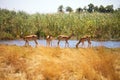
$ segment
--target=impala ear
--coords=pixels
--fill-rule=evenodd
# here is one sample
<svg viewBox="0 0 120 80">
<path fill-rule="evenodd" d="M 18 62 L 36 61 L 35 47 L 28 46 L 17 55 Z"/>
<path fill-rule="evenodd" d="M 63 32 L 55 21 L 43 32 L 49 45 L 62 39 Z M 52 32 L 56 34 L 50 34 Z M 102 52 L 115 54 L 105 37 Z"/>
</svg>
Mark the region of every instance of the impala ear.
<svg viewBox="0 0 120 80">
<path fill-rule="evenodd" d="M 72 34 L 75 35 L 75 31 L 73 29 Z"/>
<path fill-rule="evenodd" d="M 73 28 L 72 30 L 71 30 L 73 34 L 74 32 Z"/>
</svg>

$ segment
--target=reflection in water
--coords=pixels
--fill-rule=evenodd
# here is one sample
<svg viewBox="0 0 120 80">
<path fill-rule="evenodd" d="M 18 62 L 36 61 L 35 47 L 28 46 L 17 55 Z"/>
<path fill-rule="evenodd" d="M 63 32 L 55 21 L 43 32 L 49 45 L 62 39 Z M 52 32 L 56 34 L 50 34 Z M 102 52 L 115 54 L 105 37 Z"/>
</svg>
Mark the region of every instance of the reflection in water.
<svg viewBox="0 0 120 80">
<path fill-rule="evenodd" d="M 92 45 L 93 47 L 98 46 L 104 46 L 110 48 L 118 48 L 119 47 L 120 49 L 120 41 L 106 41 L 100 42 L 96 41 L 92 41 Z M 24 46 L 25 42 L 26 41 L 20 40 L 10 40 L 4 41 L 6 40 L 1 40 L 0 43 L 1 44 L 15 45 L 20 46 Z M 76 44 L 78 41 L 76 40 L 69 40 L 69 43 L 70 47 L 74 48 Z M 44 40 L 37 40 L 40 45 L 46 46 L 46 41 Z M 57 47 L 57 40 L 53 40 L 52 43 L 53 47 Z M 64 47 L 65 45 L 65 41 L 61 41 L 60 43 L 60 47 Z M 30 45 L 34 47 L 35 47 L 35 45 L 34 41 L 29 41 Z M 87 47 L 88 43 L 86 41 L 85 43 L 85 47 Z M 78 46 L 81 47 L 81 44 Z"/>
</svg>

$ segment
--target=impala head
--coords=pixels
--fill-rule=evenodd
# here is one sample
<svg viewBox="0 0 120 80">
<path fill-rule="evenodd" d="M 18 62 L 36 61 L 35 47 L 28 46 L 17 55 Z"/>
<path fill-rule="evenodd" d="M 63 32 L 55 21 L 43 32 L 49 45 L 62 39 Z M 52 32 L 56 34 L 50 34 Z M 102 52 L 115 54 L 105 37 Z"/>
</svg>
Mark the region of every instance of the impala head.
<svg viewBox="0 0 120 80">
<path fill-rule="evenodd" d="M 69 39 L 74 36 L 73 32 L 69 37 L 68 35 L 68 39 Z"/>
<path fill-rule="evenodd" d="M 46 39 L 52 39 L 54 37 L 52 35 L 48 35 L 47 37 L 46 35 Z"/>
<path fill-rule="evenodd" d="M 90 38 L 91 36 L 90 35 L 86 35 L 86 38 Z"/>
<path fill-rule="evenodd" d="M 21 36 L 21 37 L 24 41 L 26 37 L 25 36 Z"/>
<path fill-rule="evenodd" d="M 73 34 L 72 32 L 71 36 L 75 36 L 74 32 Z"/>
</svg>

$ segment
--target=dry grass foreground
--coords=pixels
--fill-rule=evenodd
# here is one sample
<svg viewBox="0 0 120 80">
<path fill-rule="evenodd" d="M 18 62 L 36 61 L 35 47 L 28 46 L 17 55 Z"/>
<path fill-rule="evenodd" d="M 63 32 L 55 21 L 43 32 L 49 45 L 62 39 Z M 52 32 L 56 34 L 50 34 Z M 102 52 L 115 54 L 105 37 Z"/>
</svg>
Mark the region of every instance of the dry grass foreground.
<svg viewBox="0 0 120 80">
<path fill-rule="evenodd" d="M 120 48 L 114 49 L 108 49 L 103 47 L 91 48 L 81 48 L 77 49 L 73 48 L 60 48 L 40 47 L 35 48 L 29 47 L 12 46 L 0 45 L 0 80 L 120 80 Z"/>
</svg>

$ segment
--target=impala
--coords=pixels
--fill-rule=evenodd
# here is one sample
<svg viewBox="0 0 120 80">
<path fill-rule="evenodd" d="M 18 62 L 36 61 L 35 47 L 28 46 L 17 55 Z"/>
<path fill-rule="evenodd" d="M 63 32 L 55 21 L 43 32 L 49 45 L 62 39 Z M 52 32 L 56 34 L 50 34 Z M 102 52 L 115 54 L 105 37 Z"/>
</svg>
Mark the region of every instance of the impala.
<svg viewBox="0 0 120 80">
<path fill-rule="evenodd" d="M 76 45 L 76 48 L 78 48 L 79 44 L 82 43 L 82 48 L 84 46 L 84 42 L 87 41 L 88 43 L 88 47 L 90 47 L 91 43 L 90 37 L 91 36 L 87 35 L 81 38 L 80 39 Z"/>
<path fill-rule="evenodd" d="M 65 40 L 65 47 L 68 46 L 69 48 L 69 45 L 68 40 L 73 36 L 74 36 L 73 32 L 70 36 L 62 35 L 60 35 L 56 38 L 58 38 L 58 47 L 61 40 Z"/>
<path fill-rule="evenodd" d="M 48 46 L 52 46 L 53 35 L 52 37 L 52 35 L 48 35 L 46 38 L 46 42 Z"/>
<path fill-rule="evenodd" d="M 37 39 L 37 35 L 29 35 L 24 37 L 26 47 L 28 44 L 29 46 L 29 41 L 33 40 L 36 44 L 37 46 L 38 44 Z"/>
</svg>

